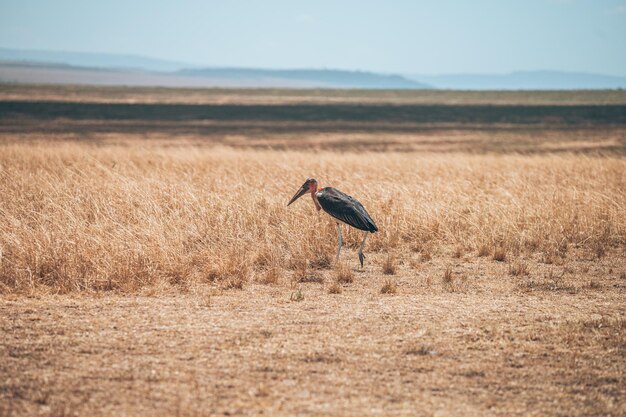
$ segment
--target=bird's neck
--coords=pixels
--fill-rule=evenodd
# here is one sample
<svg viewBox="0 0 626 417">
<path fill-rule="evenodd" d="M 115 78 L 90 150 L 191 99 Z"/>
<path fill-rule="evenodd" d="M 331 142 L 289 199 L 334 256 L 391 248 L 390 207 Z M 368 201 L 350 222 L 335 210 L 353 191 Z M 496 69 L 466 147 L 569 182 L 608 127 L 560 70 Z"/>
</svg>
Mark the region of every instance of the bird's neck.
<svg viewBox="0 0 626 417">
<path fill-rule="evenodd" d="M 312 190 L 311 195 L 311 196 L 317 210 L 318 211 L 322 210 L 321 209 L 321 205 L 320 205 L 316 195 L 317 190 L 317 186 L 316 184 Z"/>
</svg>

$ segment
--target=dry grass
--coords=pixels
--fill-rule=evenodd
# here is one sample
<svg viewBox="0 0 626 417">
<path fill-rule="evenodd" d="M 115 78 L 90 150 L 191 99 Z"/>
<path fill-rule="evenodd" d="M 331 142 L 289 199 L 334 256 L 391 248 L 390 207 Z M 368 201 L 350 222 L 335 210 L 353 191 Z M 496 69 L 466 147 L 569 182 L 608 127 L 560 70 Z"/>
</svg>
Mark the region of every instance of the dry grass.
<svg viewBox="0 0 626 417">
<path fill-rule="evenodd" d="M 187 120 L 186 109 L 178 108 L 178 121 L 144 120 L 139 107 L 131 120 L 47 119 L 32 113 L 28 121 L 5 113 L 0 116 L 0 338 L 0 415 L 169 415 L 511 415 L 624 416 L 624 290 L 626 283 L 626 170 L 624 129 L 618 126 L 523 125 L 465 126 L 463 121 L 447 126 L 364 120 L 337 122 L 332 109 L 323 106 L 305 109 L 311 116 L 327 115 L 321 123 L 254 120 Z M 0 88 L 0 98 L 29 99 L 38 91 L 45 97 L 109 101 L 232 103 L 424 102 L 455 103 L 568 103 L 589 100 L 599 104 L 624 97 L 624 93 L 488 93 L 300 92 L 242 91 L 179 91 L 106 89 Z M 363 202 L 381 230 L 367 239 L 365 268 L 360 269 L 357 252 L 363 234 L 345 227 L 342 263 L 335 266 L 336 226 L 306 198 L 287 208 L 286 203 L 307 175 L 351 194 Z M 382 107 L 369 115 L 395 115 Z"/>
<path fill-rule="evenodd" d="M 352 194 L 364 203 L 382 230 L 369 238 L 365 253 L 402 253 L 421 248 L 424 262 L 443 247 L 462 241 L 465 247 L 482 255 L 486 244 L 494 248 L 493 259 L 504 262 L 507 252 L 527 254 L 558 254 L 563 244 L 581 248 L 598 258 L 626 242 L 626 162 L 621 158 L 566 155 L 526 156 L 378 154 L 342 154 L 318 152 L 315 157 L 299 152 L 244 151 L 188 146 L 150 146 L 147 141 L 101 146 L 68 142 L 11 144 L 0 145 L 0 291 L 7 293 L 98 291 L 136 292 L 146 287 L 188 287 L 198 283 L 224 281 L 231 288 L 240 288 L 255 275 L 271 268 L 277 276 L 308 260 L 312 269 L 329 269 L 336 241 L 332 224 L 324 215 L 317 214 L 307 198 L 287 209 L 285 203 L 306 176 L 317 176 L 322 185 L 333 185 Z M 357 247 L 359 234 L 350 229 L 345 235 L 347 247 Z"/>
<path fill-rule="evenodd" d="M 447 267 L 444 272 L 442 279 L 442 281 L 445 286 L 449 286 L 453 284 L 454 281 L 454 277 L 452 271 L 450 267 Z"/>
<path fill-rule="evenodd" d="M 493 260 L 500 262 L 504 262 L 506 259 L 506 250 L 503 246 L 498 246 L 494 249 L 493 254 Z"/>
<path fill-rule="evenodd" d="M 529 275 L 528 267 L 527 263 L 522 260 L 518 260 L 509 264 L 509 274 L 513 276 L 520 276 Z"/>
<path fill-rule="evenodd" d="M 267 270 L 262 276 L 261 280 L 259 281 L 262 283 L 271 285 L 275 285 L 279 283 L 282 276 L 282 269 L 279 268 L 275 266 L 273 266 Z"/>
<path fill-rule="evenodd" d="M 390 253 L 389 253 L 386 258 L 382 266 L 382 270 L 383 274 L 388 275 L 395 275 L 397 271 L 397 261 L 396 256 Z"/>
<path fill-rule="evenodd" d="M 333 282 L 329 288 L 328 292 L 330 293 L 328 294 L 341 294 L 343 290 L 342 286 L 338 283 L 340 282 Z"/>
<path fill-rule="evenodd" d="M 132 87 L 69 85 L 62 86 L 48 85 L 35 85 L 4 84 L 0 86 L 0 100 L 34 100 L 109 103 L 148 103 L 225 104 L 293 104 L 306 103 L 325 104 L 334 103 L 417 104 L 440 104 L 461 105 L 466 104 L 509 105 L 513 104 L 534 105 L 568 105 L 593 104 L 612 105 L 626 104 L 626 92 L 622 90 L 612 90 L 596 91 L 589 90 L 571 91 L 456 91 L 434 90 L 395 90 L 281 89 L 261 88 L 257 89 L 187 88 Z"/>
<path fill-rule="evenodd" d="M 396 294 L 397 292 L 397 282 L 394 280 L 387 278 L 384 282 L 380 290 L 381 294 Z"/>
<path fill-rule="evenodd" d="M 477 256 L 481 257 L 485 257 L 489 255 L 490 253 L 489 247 L 485 244 L 481 244 L 480 246 L 479 244 Z"/>
<path fill-rule="evenodd" d="M 514 297 L 499 287 L 481 294 L 423 292 L 409 280 L 403 282 L 401 296 L 379 296 L 380 281 L 371 278 L 367 287 L 339 297 L 314 284 L 299 291 L 285 289 L 276 297 L 277 288 L 261 285 L 213 296 L 209 308 L 186 296 L 141 297 L 108 295 L 104 297 L 60 296 L 5 298 L 0 305 L 0 327 L 7 333 L 0 341 L 0 399 L 0 414 L 9 416 L 40 415 L 168 416 L 173 415 L 266 415 L 327 415 L 329 410 L 341 416 L 379 415 L 371 406 L 378 403 L 383 415 L 412 416 L 416 414 L 449 416 L 466 415 L 623 416 L 624 378 L 623 348 L 625 327 L 623 297 L 615 290 L 582 295 L 550 291 L 536 297 L 525 295 Z"/>
<path fill-rule="evenodd" d="M 353 283 L 354 279 L 354 273 L 347 265 L 342 263 L 338 265 L 335 269 L 335 279 L 337 283 L 342 284 L 348 284 Z"/>
</svg>

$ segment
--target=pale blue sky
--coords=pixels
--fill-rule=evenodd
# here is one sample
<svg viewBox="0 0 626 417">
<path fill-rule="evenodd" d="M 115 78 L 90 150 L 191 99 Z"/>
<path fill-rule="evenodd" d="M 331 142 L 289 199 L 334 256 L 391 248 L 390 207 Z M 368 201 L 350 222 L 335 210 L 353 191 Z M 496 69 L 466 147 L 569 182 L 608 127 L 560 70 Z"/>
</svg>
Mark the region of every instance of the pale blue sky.
<svg viewBox="0 0 626 417">
<path fill-rule="evenodd" d="M 165 1 L 151 0 L 0 0 L 0 47 L 68 51 L 135 54 L 210 66 L 232 66 L 278 68 L 323 68 L 356 69 L 400 73 L 499 73 L 517 70 L 564 70 L 626 75 L 626 0 L 472 0 L 462 1 L 440 0 L 409 1 L 325 0 L 296 1 L 282 0 Z"/>
</svg>

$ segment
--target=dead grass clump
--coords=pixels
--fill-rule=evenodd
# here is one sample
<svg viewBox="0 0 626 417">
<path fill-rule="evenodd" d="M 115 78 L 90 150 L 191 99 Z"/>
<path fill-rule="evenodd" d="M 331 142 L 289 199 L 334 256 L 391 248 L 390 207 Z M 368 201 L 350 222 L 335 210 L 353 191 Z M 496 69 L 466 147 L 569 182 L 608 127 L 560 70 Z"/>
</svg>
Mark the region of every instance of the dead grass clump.
<svg viewBox="0 0 626 417">
<path fill-rule="evenodd" d="M 409 266 L 414 270 L 418 270 L 422 268 L 422 264 L 420 259 L 418 258 L 411 258 L 409 261 Z"/>
<path fill-rule="evenodd" d="M 467 287 L 467 276 L 463 273 L 458 273 L 456 278 L 451 268 L 447 267 L 443 274 L 442 281 L 445 290 L 449 292 L 457 292 L 464 291 Z"/>
<path fill-rule="evenodd" d="M 382 266 L 382 270 L 385 275 L 395 275 L 397 271 L 397 260 L 395 256 L 395 255 L 388 254 L 388 255 Z"/>
<path fill-rule="evenodd" d="M 319 251 L 314 254 L 313 260 L 312 258 L 310 262 L 310 267 L 314 269 L 330 269 L 332 265 L 332 260 L 330 254 L 322 251 Z"/>
<path fill-rule="evenodd" d="M 292 255 L 287 265 L 290 270 L 298 271 L 299 270 L 305 270 L 308 266 L 308 261 L 304 254 L 298 253 L 295 254 L 292 254 Z"/>
<path fill-rule="evenodd" d="M 408 355 L 417 356 L 421 356 L 436 355 L 436 352 L 431 346 L 424 345 L 417 347 L 413 347 L 405 350 L 405 354 Z"/>
<path fill-rule="evenodd" d="M 385 279 L 380 291 L 383 294 L 396 294 L 397 292 L 397 284 L 395 280 L 389 279 Z"/>
<path fill-rule="evenodd" d="M 601 283 L 597 281 L 592 279 L 593 280 L 589 280 L 583 287 L 583 289 L 596 290 L 601 290 L 603 287 Z"/>
<path fill-rule="evenodd" d="M 273 266 L 266 270 L 262 275 L 260 282 L 264 284 L 273 285 L 278 284 L 282 276 L 282 270 L 275 266 Z"/>
<path fill-rule="evenodd" d="M 600 241 L 596 241 L 592 246 L 592 250 L 596 258 L 596 259 L 600 259 L 604 257 L 606 253 L 606 246 L 604 242 Z"/>
<path fill-rule="evenodd" d="M 509 266 L 508 271 L 510 276 L 522 276 L 529 275 L 529 273 L 527 263 L 522 260 L 518 260 L 508 265 Z"/>
<path fill-rule="evenodd" d="M 420 258 L 422 262 L 427 262 L 431 260 L 432 260 L 432 255 L 430 251 L 426 250 L 420 253 Z"/>
<path fill-rule="evenodd" d="M 244 287 L 245 280 L 240 277 L 230 277 L 225 280 L 222 285 L 222 288 L 226 290 L 234 289 L 238 290 L 242 290 Z"/>
<path fill-rule="evenodd" d="M 506 251 L 503 246 L 499 246 L 494 249 L 493 254 L 493 260 L 500 262 L 502 262 L 506 261 Z"/>
<path fill-rule="evenodd" d="M 343 289 L 339 282 L 336 281 L 332 283 L 328 290 L 329 294 L 341 294 Z"/>
<path fill-rule="evenodd" d="M 484 257 L 489 256 L 490 252 L 489 246 L 485 244 L 481 244 L 478 249 L 477 257 Z"/>
<path fill-rule="evenodd" d="M 320 284 L 324 282 L 324 278 L 322 274 L 321 274 L 317 271 L 313 270 L 309 270 L 302 274 L 298 277 L 298 282 L 301 283 L 318 283 Z"/>
<path fill-rule="evenodd" d="M 240 261 L 234 257 L 225 257 L 227 258 L 216 263 L 210 264 L 205 270 L 204 278 L 208 280 L 221 283 L 221 287 L 224 289 L 243 289 L 244 285 L 249 281 L 251 274 L 251 266 L 246 260 Z"/>
<path fill-rule="evenodd" d="M 453 274 L 451 268 L 449 267 L 447 267 L 445 271 L 443 276 L 442 281 L 444 285 L 449 286 L 453 284 L 454 280 Z"/>
<path fill-rule="evenodd" d="M 306 262 L 298 264 L 298 269 L 294 270 L 293 278 L 295 282 L 302 283 L 323 283 L 324 279 L 322 275 L 319 271 L 309 269 Z"/>
<path fill-rule="evenodd" d="M 301 289 L 302 288 L 298 288 L 297 290 L 290 295 L 290 301 L 297 302 L 303 301 L 305 297 L 304 298 L 304 294 Z"/>
<path fill-rule="evenodd" d="M 344 284 L 348 284 L 353 283 L 354 279 L 354 274 L 352 270 L 344 264 L 339 264 L 335 270 L 335 278 L 337 283 Z"/>
<path fill-rule="evenodd" d="M 257 254 L 254 260 L 254 266 L 256 270 L 265 270 L 274 266 L 277 262 L 275 258 L 275 254 L 269 250 L 265 250 L 258 253 Z"/>
</svg>

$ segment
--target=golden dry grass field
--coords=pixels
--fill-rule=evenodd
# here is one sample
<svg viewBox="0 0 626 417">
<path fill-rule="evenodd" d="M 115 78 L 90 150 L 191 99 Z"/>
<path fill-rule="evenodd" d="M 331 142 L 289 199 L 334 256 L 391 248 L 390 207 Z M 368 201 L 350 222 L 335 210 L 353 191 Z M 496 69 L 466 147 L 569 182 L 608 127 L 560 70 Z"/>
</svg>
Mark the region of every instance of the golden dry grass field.
<svg viewBox="0 0 626 417">
<path fill-rule="evenodd" d="M 0 415 L 79 416 L 331 415 L 344 416 L 622 416 L 626 405 L 626 92 L 521 93 L 288 91 L 127 89 L 3 86 L 0 90 Z M 306 197 L 287 208 L 286 204 L 307 176 L 351 194 L 364 204 L 381 230 L 367 239 L 365 269 L 360 269 L 356 253 L 362 234 L 344 227 L 345 246 L 339 266 L 334 264 L 337 237 L 334 223 Z"/>
</svg>

